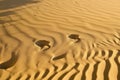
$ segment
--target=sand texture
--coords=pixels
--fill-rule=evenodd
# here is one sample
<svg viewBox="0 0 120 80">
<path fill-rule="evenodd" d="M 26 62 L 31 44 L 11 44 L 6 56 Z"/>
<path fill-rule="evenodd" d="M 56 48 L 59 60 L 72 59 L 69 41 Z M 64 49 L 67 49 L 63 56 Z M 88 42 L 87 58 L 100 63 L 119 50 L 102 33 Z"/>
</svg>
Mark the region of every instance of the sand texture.
<svg viewBox="0 0 120 80">
<path fill-rule="evenodd" d="M 120 0 L 0 0 L 0 80 L 120 80 Z"/>
</svg>

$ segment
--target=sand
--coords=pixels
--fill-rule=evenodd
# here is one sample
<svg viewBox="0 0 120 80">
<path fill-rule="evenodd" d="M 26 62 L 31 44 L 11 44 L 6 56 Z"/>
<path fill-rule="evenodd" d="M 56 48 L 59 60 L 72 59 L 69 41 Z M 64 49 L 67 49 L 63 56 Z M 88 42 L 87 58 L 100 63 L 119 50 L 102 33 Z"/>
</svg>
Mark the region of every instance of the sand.
<svg viewBox="0 0 120 80">
<path fill-rule="evenodd" d="M 120 30 L 120 0 L 0 0 L 0 80 L 120 80 Z"/>
</svg>

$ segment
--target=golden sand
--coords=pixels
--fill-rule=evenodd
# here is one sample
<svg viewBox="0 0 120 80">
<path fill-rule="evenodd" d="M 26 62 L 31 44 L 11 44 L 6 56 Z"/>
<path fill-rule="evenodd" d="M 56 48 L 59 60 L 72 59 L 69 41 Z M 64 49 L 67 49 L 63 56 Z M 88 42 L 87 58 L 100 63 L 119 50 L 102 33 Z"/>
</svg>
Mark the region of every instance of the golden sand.
<svg viewBox="0 0 120 80">
<path fill-rule="evenodd" d="M 120 80 L 120 23 L 120 0 L 0 0 L 0 80 Z"/>
</svg>

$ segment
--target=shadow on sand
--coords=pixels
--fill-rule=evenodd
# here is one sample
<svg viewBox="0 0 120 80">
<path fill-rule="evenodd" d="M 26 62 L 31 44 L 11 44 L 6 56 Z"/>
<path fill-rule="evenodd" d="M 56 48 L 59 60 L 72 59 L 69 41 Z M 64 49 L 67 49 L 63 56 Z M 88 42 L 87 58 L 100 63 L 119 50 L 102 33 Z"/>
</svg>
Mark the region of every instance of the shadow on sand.
<svg viewBox="0 0 120 80">
<path fill-rule="evenodd" d="M 4 17 L 16 14 L 14 11 L 8 10 L 10 9 L 17 8 L 28 4 L 32 4 L 40 2 L 42 0 L 0 0 L 0 11 L 5 10 L 7 11 L 1 12 L 0 13 L 0 24 L 9 23 L 9 22 L 13 22 L 13 20 L 7 20 L 7 21 L 3 19 L 2 20 L 2 16 L 4 19 Z"/>
<path fill-rule="evenodd" d="M 0 0 L 0 10 L 4 10 L 18 7 L 28 4 L 37 3 L 39 1 L 31 0 L 1 0 L 3 1 Z"/>
</svg>

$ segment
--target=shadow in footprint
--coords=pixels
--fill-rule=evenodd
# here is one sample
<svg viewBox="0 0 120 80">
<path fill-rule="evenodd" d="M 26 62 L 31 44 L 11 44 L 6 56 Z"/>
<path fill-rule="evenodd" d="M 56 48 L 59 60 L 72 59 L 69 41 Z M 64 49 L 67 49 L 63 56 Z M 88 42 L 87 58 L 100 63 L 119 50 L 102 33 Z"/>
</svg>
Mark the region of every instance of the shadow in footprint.
<svg viewBox="0 0 120 80">
<path fill-rule="evenodd" d="M 68 36 L 71 40 L 72 39 L 76 40 L 76 43 L 81 41 L 81 39 L 80 39 L 78 34 L 71 34 Z"/>
<path fill-rule="evenodd" d="M 12 56 L 8 61 L 7 61 L 0 64 L 0 69 L 7 69 L 13 66 L 14 66 L 18 59 L 18 55 L 16 55 L 13 51 Z"/>
<path fill-rule="evenodd" d="M 50 42 L 46 40 L 39 40 L 34 43 L 42 49 L 46 46 L 48 47 L 44 50 L 50 49 L 48 48 L 52 47 L 49 45 Z"/>
</svg>

